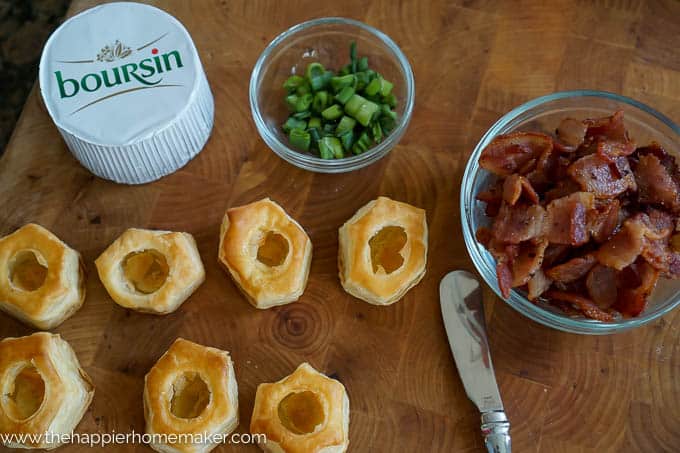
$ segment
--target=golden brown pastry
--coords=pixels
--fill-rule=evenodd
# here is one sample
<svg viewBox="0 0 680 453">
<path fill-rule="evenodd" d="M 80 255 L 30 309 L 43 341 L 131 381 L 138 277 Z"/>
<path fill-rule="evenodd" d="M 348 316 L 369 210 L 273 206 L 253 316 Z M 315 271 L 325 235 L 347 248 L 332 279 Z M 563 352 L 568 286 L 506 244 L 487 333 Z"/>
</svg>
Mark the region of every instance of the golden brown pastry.
<svg viewBox="0 0 680 453">
<path fill-rule="evenodd" d="M 32 435 L 33 439 L 26 436 L 20 444 L 18 439 L 3 444 L 11 448 L 41 448 L 50 449 L 58 447 L 64 435 L 70 434 L 77 426 L 92 400 L 94 393 L 94 387 L 89 377 L 81 367 L 75 354 L 69 344 L 58 335 L 45 332 L 39 332 L 32 335 L 18 338 L 5 338 L 0 343 L 0 434 Z"/>
<path fill-rule="evenodd" d="M 219 261 L 230 274 L 236 284 L 252 305 L 258 308 L 263 309 L 296 301 L 302 294 L 306 286 L 311 262 L 312 246 L 310 239 L 300 225 L 285 212 L 282 207 L 269 199 L 265 199 L 243 206 L 229 209 L 224 217 L 221 228 L 221 236 L 218 253 Z"/>
<path fill-rule="evenodd" d="M 128 229 L 101 254 L 95 262 L 100 278 L 113 300 L 121 306 L 142 312 L 157 314 L 166 314 L 174 311 L 205 281 L 205 271 L 193 236 L 188 233 L 138 229 Z"/>
<path fill-rule="evenodd" d="M 341 453 L 346 451 L 349 443 L 348 435 L 349 429 L 349 401 L 346 390 L 341 383 L 322 374 L 307 363 L 302 363 L 291 375 L 275 383 L 260 384 L 257 389 L 251 424 L 251 434 L 264 434 L 267 440 L 259 444 L 263 451 L 273 453 Z"/>
<path fill-rule="evenodd" d="M 238 426 L 238 391 L 232 361 L 228 352 L 194 343 L 179 337 L 146 375 L 143 400 L 147 434 L 191 434 L 196 435 L 195 441 L 201 440 L 198 436 L 228 435 Z M 218 443 L 191 444 L 186 442 L 193 439 L 178 437 L 179 442 L 171 444 L 150 444 L 153 449 L 160 452 L 195 453 L 207 452 L 213 449 Z"/>
<path fill-rule="evenodd" d="M 82 306 L 85 296 L 84 274 L 80 254 L 71 248 L 42 226 L 35 224 L 27 224 L 11 234 L 0 239 L 0 309 L 37 329 L 52 329 L 76 312 Z"/>
<path fill-rule="evenodd" d="M 425 276 L 428 245 L 428 231 L 425 211 L 405 203 L 395 201 L 385 197 L 379 197 L 358 210 L 356 214 L 339 229 L 339 274 L 343 288 L 351 295 L 375 305 L 389 305 L 401 299 L 407 291 L 418 283 Z"/>
</svg>

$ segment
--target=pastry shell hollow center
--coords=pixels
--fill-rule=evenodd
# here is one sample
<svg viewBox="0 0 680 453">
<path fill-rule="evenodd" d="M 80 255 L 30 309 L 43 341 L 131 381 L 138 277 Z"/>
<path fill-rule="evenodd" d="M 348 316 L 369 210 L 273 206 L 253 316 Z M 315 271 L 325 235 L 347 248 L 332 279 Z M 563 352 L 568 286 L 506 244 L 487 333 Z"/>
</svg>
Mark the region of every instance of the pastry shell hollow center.
<svg viewBox="0 0 680 453">
<path fill-rule="evenodd" d="M 170 400 L 170 411 L 174 416 L 184 419 L 192 419 L 198 417 L 203 413 L 210 402 L 211 398 L 211 392 L 202 376 L 198 372 L 187 371 L 177 376 L 172 385 L 172 397 Z"/>
<path fill-rule="evenodd" d="M 277 409 L 278 416 L 281 423 L 286 429 L 296 434 L 308 434 L 312 433 L 325 422 L 326 415 L 323 404 L 318 394 L 312 391 L 306 390 L 301 391 L 294 391 L 285 396 L 279 403 Z"/>
<path fill-rule="evenodd" d="M 14 367 L 10 373 L 7 381 L 7 387 L 3 389 L 2 400 L 2 408 L 6 415 L 18 422 L 27 420 L 39 410 L 45 397 L 45 381 L 36 367 L 29 362 Z"/>
<path fill-rule="evenodd" d="M 10 283 L 13 287 L 23 291 L 32 292 L 42 287 L 47 276 L 48 268 L 47 262 L 40 252 L 29 249 L 24 249 L 19 251 L 8 261 L 8 276 Z"/>
<path fill-rule="evenodd" d="M 267 231 L 263 236 L 257 248 L 257 260 L 261 263 L 267 266 L 272 267 L 280 266 L 284 263 L 290 252 L 290 247 L 288 239 L 277 231 Z"/>
<path fill-rule="evenodd" d="M 373 235 L 369 240 L 372 267 L 374 273 L 377 273 L 381 267 L 387 275 L 403 267 L 404 258 L 400 252 L 404 249 L 408 240 L 408 236 L 403 227 L 394 225 L 383 226 L 375 235 Z"/>
<path fill-rule="evenodd" d="M 122 261 L 123 273 L 126 279 L 134 290 L 143 294 L 150 294 L 156 292 L 164 285 L 168 278 L 169 274 L 169 266 L 165 255 L 155 249 L 146 249 L 128 253 Z"/>
</svg>

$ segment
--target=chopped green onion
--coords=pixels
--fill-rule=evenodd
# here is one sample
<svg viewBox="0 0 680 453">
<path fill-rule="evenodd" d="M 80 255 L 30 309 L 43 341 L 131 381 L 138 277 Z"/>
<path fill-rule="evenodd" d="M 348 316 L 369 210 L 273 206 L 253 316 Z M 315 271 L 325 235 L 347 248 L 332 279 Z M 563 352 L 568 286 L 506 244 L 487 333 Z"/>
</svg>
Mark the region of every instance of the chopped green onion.
<svg viewBox="0 0 680 453">
<path fill-rule="evenodd" d="M 348 130 L 338 136 L 340 140 L 344 150 L 348 152 L 350 151 L 353 144 L 354 134 L 352 130 Z"/>
<path fill-rule="evenodd" d="M 339 136 L 348 131 L 352 131 L 356 124 L 356 120 L 348 116 L 343 116 L 337 126 L 335 130 L 336 137 Z"/>
<path fill-rule="evenodd" d="M 348 65 L 343 66 L 338 73 L 339 76 L 343 76 L 346 75 L 351 74 L 351 64 L 346 64 Z"/>
<path fill-rule="evenodd" d="M 358 60 L 357 67 L 358 71 L 366 71 L 369 69 L 368 62 L 368 58 L 365 56 Z"/>
<path fill-rule="evenodd" d="M 366 131 L 364 131 L 359 137 L 355 143 L 352 147 L 352 152 L 357 155 L 367 151 L 371 144 L 371 140 Z"/>
<path fill-rule="evenodd" d="M 322 112 L 322 117 L 328 120 L 334 120 L 339 118 L 343 115 L 343 111 L 341 107 L 339 105 L 335 104 L 329 107 Z"/>
<path fill-rule="evenodd" d="M 308 122 L 307 128 L 310 129 L 321 129 L 322 125 L 321 123 L 321 119 L 317 117 L 311 117 Z"/>
<path fill-rule="evenodd" d="M 383 137 L 383 133 L 379 122 L 374 122 L 371 127 L 371 135 L 375 143 L 379 143 L 382 141 Z"/>
<path fill-rule="evenodd" d="M 296 113 L 292 115 L 294 118 L 301 119 L 306 119 L 310 117 L 311 116 L 311 112 L 307 110 L 305 111 Z"/>
<path fill-rule="evenodd" d="M 287 106 L 288 106 L 289 110 L 293 111 L 297 111 L 296 110 L 297 103 L 299 96 L 295 94 L 290 94 L 292 95 L 289 95 L 285 98 Z"/>
<path fill-rule="evenodd" d="M 367 126 L 376 114 L 379 108 L 377 104 L 366 99 L 359 95 L 355 94 L 348 101 L 345 105 L 345 111 L 351 116 L 364 126 Z"/>
<path fill-rule="evenodd" d="M 294 118 L 293 116 L 290 116 L 284 124 L 282 128 L 283 128 L 284 132 L 288 133 L 293 129 L 298 129 L 305 130 L 307 126 L 307 125 L 306 121 Z"/>
<path fill-rule="evenodd" d="M 352 73 L 356 73 L 357 71 L 357 59 L 356 46 L 356 42 L 352 41 L 350 45 L 350 59 L 352 71 Z"/>
<path fill-rule="evenodd" d="M 325 72 L 325 68 L 324 67 L 321 63 L 315 62 L 307 65 L 306 71 L 306 75 L 307 79 L 312 79 L 316 77 L 322 76 Z"/>
<path fill-rule="evenodd" d="M 322 158 L 340 158 L 344 157 L 344 153 L 342 145 L 339 139 L 335 137 L 323 137 L 319 142 L 319 148 Z M 325 156 L 332 156 L 330 157 L 323 157 Z"/>
<path fill-rule="evenodd" d="M 335 125 L 331 123 L 327 123 L 323 126 L 322 131 L 323 131 L 325 135 L 334 135 L 333 133 L 335 129 Z"/>
<path fill-rule="evenodd" d="M 355 93 L 355 89 L 350 86 L 345 86 L 339 93 L 335 95 L 335 98 L 339 103 L 344 105 Z"/>
<path fill-rule="evenodd" d="M 312 105 L 312 110 L 318 113 L 320 113 L 328 107 L 329 103 L 329 96 L 328 92 L 324 91 L 319 91 L 315 93 Z"/>
<path fill-rule="evenodd" d="M 395 95 L 392 93 L 391 93 L 384 97 L 384 102 L 392 108 L 395 108 L 397 104 L 397 100 Z"/>
<path fill-rule="evenodd" d="M 331 86 L 334 92 L 337 93 L 347 86 L 352 86 L 353 88 L 356 84 L 356 78 L 353 74 L 349 74 L 344 76 L 338 77 L 332 77 L 330 81 Z"/>
<path fill-rule="evenodd" d="M 300 76 L 296 75 L 292 75 L 284 82 L 283 87 L 291 94 L 296 91 L 298 87 L 306 82 L 304 78 Z"/>
<path fill-rule="evenodd" d="M 310 93 L 308 93 L 298 97 L 295 108 L 296 112 L 301 112 L 305 111 L 309 109 L 311 105 L 313 100 L 313 95 Z"/>
<path fill-rule="evenodd" d="M 311 137 L 309 133 L 301 129 L 294 128 L 289 132 L 289 136 L 290 144 L 294 147 L 300 150 L 304 151 L 308 151 L 310 146 L 311 141 Z"/>
<path fill-rule="evenodd" d="M 358 91 L 361 91 L 367 86 L 370 81 L 368 74 L 365 72 L 358 72 L 353 75 L 355 76 L 357 81 L 356 84 L 356 88 L 354 88 Z"/>
</svg>

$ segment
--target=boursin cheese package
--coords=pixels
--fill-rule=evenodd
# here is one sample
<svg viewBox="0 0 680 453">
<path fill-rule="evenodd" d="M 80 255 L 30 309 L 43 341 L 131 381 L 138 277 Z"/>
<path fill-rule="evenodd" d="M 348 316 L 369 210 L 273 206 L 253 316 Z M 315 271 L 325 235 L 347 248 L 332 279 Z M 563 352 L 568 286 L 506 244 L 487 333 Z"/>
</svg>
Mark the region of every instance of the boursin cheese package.
<svg viewBox="0 0 680 453">
<path fill-rule="evenodd" d="M 54 32 L 45 45 L 40 62 L 39 77 L 41 93 L 48 111 L 69 148 L 78 160 L 95 175 L 121 183 L 136 184 L 149 182 L 176 171 L 199 153 L 207 141 L 213 126 L 214 102 L 198 53 L 188 32 L 178 20 L 158 8 L 137 3 L 121 2 L 105 4 L 85 11 L 68 20 Z"/>
</svg>

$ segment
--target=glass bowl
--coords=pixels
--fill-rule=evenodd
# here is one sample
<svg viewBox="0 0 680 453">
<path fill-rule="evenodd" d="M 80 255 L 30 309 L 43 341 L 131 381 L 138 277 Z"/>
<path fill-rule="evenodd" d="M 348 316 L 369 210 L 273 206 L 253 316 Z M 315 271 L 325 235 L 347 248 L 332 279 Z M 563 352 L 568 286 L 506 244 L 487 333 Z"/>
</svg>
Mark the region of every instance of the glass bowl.
<svg viewBox="0 0 680 453">
<path fill-rule="evenodd" d="M 462 182 L 460 203 L 465 243 L 472 260 L 478 271 L 489 286 L 502 298 L 495 274 L 495 261 L 491 255 L 474 237 L 478 227 L 491 225 L 484 212 L 484 204 L 475 199 L 478 192 L 489 185 L 493 178 L 490 173 L 480 168 L 478 162 L 481 152 L 497 135 L 519 130 L 552 133 L 562 119 L 569 116 L 578 119 L 607 116 L 619 109 L 624 109 L 626 126 L 640 147 L 654 140 L 658 142 L 670 153 L 680 158 L 677 153 L 680 148 L 680 128 L 664 115 L 645 105 L 627 97 L 605 92 L 581 90 L 555 93 L 532 100 L 507 113 L 487 131 L 475 148 L 467 164 Z M 611 322 L 602 322 L 585 318 L 567 315 L 560 310 L 546 303 L 531 303 L 523 291 L 513 290 L 506 302 L 519 312 L 533 320 L 550 327 L 568 332 L 582 334 L 606 334 L 619 332 L 641 326 L 667 313 L 680 303 L 680 280 L 668 280 L 661 277 L 648 301 L 648 305 L 641 315 L 635 318 L 625 318 Z"/>
<path fill-rule="evenodd" d="M 249 91 L 251 110 L 258 131 L 267 145 L 282 158 L 292 164 L 307 170 L 326 173 L 340 173 L 362 168 L 382 158 L 396 145 L 403 135 L 411 118 L 415 94 L 413 73 L 408 61 L 394 41 L 378 30 L 359 21 L 337 17 L 330 17 L 311 20 L 294 26 L 277 36 L 266 48 L 257 61 L 251 76 Z M 298 151 L 288 146 L 288 138 L 281 128 L 289 113 L 284 101 L 285 91 L 282 85 L 291 74 L 304 74 L 307 64 L 318 61 L 327 68 L 336 71 L 349 61 L 349 48 L 352 41 L 356 42 L 358 56 L 368 56 L 370 66 L 394 84 L 393 92 L 397 98 L 398 104 L 395 110 L 398 116 L 396 127 L 383 141 L 362 154 L 335 160 L 326 160 L 309 153 Z"/>
</svg>

